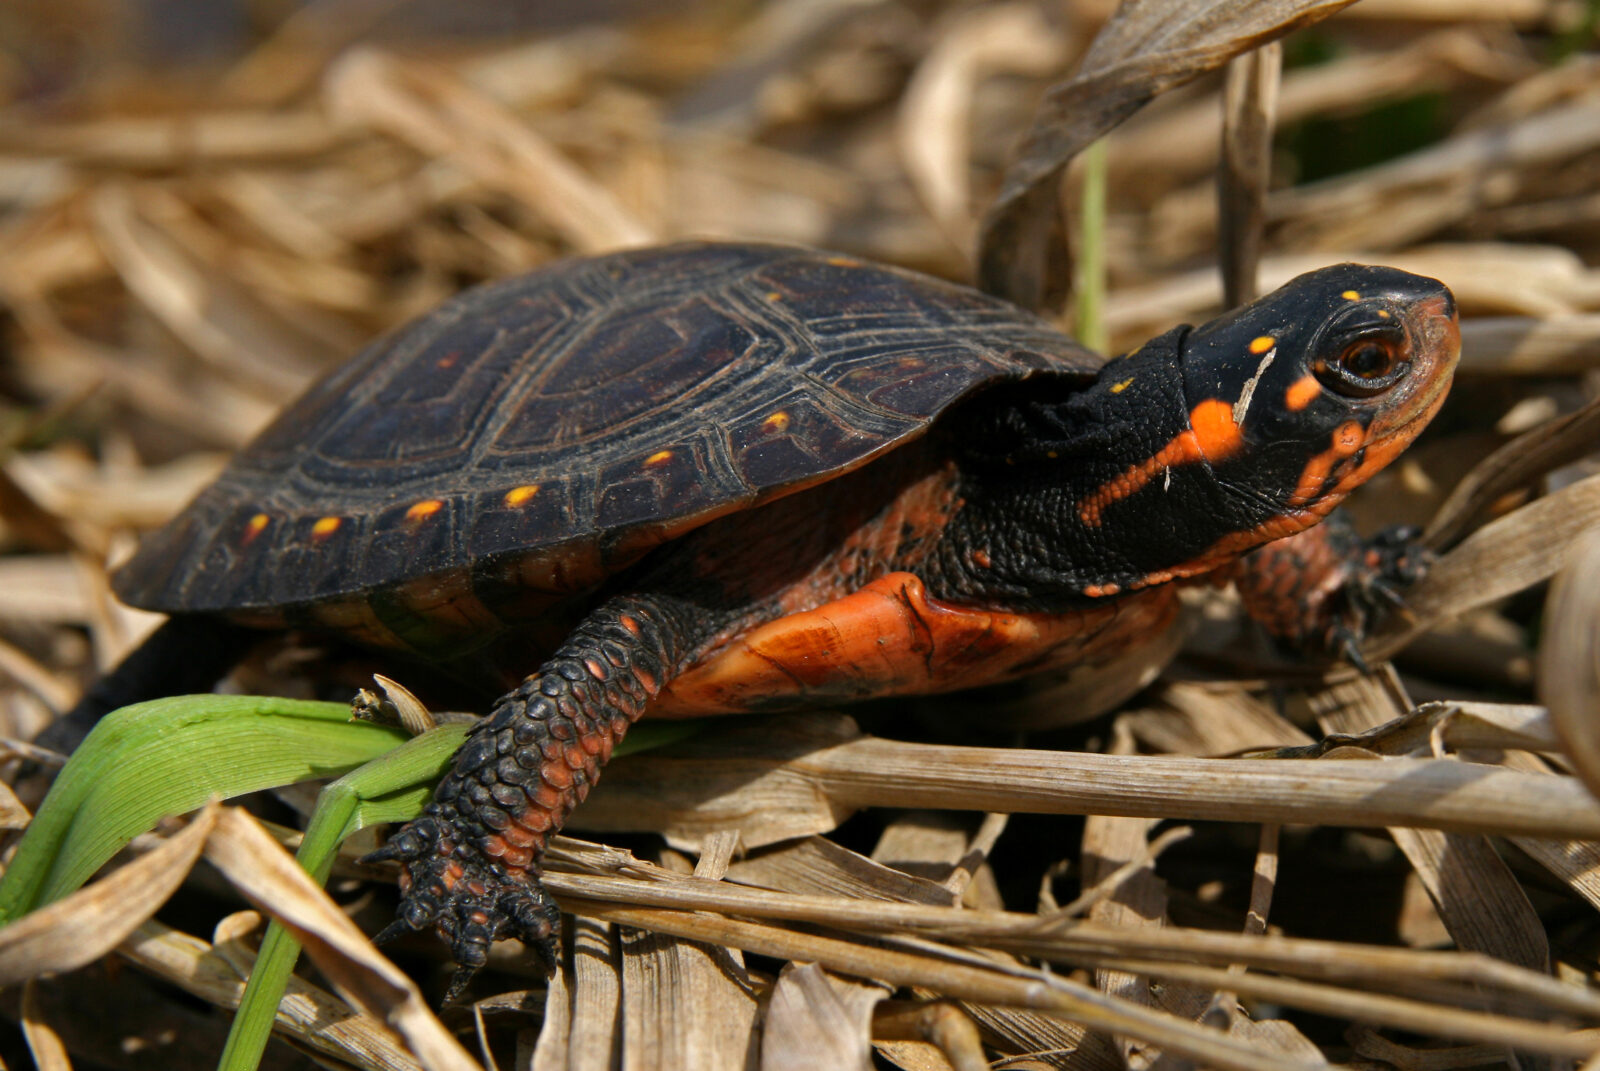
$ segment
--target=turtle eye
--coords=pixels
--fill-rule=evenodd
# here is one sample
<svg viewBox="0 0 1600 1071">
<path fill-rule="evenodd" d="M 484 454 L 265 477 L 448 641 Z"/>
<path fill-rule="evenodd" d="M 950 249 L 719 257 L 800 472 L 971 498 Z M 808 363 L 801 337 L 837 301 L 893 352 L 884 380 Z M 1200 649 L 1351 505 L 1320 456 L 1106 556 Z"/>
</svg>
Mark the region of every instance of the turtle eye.
<svg viewBox="0 0 1600 1071">
<path fill-rule="evenodd" d="M 1332 361 L 1318 361 L 1314 369 L 1319 379 L 1335 391 L 1353 397 L 1370 397 L 1383 392 L 1403 378 L 1410 368 L 1410 362 L 1403 357 L 1396 339 L 1369 336 L 1355 340 L 1344 347 Z"/>
</svg>

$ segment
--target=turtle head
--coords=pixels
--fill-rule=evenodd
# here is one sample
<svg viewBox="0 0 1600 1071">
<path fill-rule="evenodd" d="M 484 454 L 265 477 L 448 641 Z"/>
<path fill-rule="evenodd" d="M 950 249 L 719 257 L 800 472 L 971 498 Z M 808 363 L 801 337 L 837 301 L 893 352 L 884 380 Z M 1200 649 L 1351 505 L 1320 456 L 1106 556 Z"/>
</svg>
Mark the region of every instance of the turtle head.
<svg viewBox="0 0 1600 1071">
<path fill-rule="evenodd" d="M 1108 363 L 1089 387 L 1026 381 L 996 400 L 962 454 L 975 545 L 1026 548 L 1003 556 L 987 549 L 983 585 L 1006 594 L 1048 591 L 1066 599 L 1108 597 L 1217 569 L 1254 547 L 1314 526 L 1357 486 L 1397 456 L 1424 427 L 1445 398 L 1459 352 L 1454 300 L 1442 283 L 1391 268 L 1345 264 L 1313 271 L 1250 304 L 1196 328 L 1179 327 Z M 1012 529 L 1026 534 L 1003 540 L 992 533 Z"/>
<path fill-rule="evenodd" d="M 1304 274 L 1255 302 L 1191 331 L 1183 342 L 1180 360 L 1190 430 L 1220 485 L 1254 502 L 1272 502 L 1276 512 L 1263 520 L 1255 544 L 1308 527 L 1332 510 L 1350 491 L 1393 460 L 1420 432 L 1444 401 L 1459 355 L 1459 331 L 1453 297 L 1441 282 L 1388 267 L 1342 264 Z M 1244 546 L 1245 530 L 1230 542 Z"/>
</svg>

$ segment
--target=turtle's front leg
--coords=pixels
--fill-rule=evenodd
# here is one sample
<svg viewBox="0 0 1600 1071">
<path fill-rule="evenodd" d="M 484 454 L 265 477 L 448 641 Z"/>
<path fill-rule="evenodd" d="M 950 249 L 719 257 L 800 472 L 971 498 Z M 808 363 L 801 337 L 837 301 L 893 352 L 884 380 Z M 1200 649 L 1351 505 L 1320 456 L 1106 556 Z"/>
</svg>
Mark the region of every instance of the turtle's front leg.
<svg viewBox="0 0 1600 1071">
<path fill-rule="evenodd" d="M 1341 509 L 1335 511 L 1321 524 L 1254 550 L 1234 566 L 1232 575 L 1248 613 L 1286 646 L 1306 654 L 1347 660 L 1365 669 L 1360 650 L 1363 641 L 1389 614 L 1404 611 L 1404 590 L 1424 576 L 1434 557 L 1418 540 L 1418 530 L 1400 525 L 1363 539 Z"/>
<path fill-rule="evenodd" d="M 598 779 L 600 769 L 632 723 L 703 642 L 710 626 L 699 609 L 661 596 L 631 595 L 610 599 L 589 615 L 548 662 L 499 702 L 468 736 L 424 812 L 368 859 L 400 861 L 404 867 L 399 917 L 378 939 L 433 925 L 449 944 L 459 968 L 446 1001 L 453 1000 L 486 958 L 489 945 L 501 936 L 517 936 L 537 948 L 554 968 L 559 911 L 539 881 L 539 863 L 549 840 Z"/>
</svg>

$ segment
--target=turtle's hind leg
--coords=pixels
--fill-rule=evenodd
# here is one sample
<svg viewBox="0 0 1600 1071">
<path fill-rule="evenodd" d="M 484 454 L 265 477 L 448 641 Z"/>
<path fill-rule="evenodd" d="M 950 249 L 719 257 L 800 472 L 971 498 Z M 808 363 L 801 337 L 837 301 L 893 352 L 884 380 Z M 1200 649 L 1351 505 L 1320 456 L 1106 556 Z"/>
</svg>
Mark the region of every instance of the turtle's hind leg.
<svg viewBox="0 0 1600 1071">
<path fill-rule="evenodd" d="M 584 799 L 619 740 L 664 685 L 705 642 L 713 625 L 703 609 L 659 595 L 630 595 L 611 598 L 590 614 L 540 670 L 503 698 L 469 735 L 425 810 L 368 859 L 400 861 L 405 868 L 399 917 L 378 939 L 432 925 L 449 944 L 459 968 L 446 1002 L 458 996 L 473 972 L 484 964 L 490 943 L 503 936 L 518 936 L 539 950 L 552 968 L 556 964 L 559 911 L 539 881 L 539 864 L 547 844 L 576 805 Z"/>
</svg>

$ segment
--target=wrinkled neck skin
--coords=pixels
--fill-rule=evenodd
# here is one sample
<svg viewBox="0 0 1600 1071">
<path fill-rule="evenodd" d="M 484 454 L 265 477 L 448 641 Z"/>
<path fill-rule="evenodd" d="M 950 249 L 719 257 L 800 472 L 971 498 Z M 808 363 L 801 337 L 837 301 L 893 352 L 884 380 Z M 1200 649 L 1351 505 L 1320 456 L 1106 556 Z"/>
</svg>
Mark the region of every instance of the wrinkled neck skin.
<svg viewBox="0 0 1600 1071">
<path fill-rule="evenodd" d="M 1081 607 L 1215 567 L 1203 559 L 1225 539 L 1267 524 L 1284 514 L 1283 504 L 1249 477 L 1259 464 L 1292 472 L 1301 464 L 1299 449 L 1281 450 L 1282 458 L 1253 456 L 1246 472 L 1235 460 L 1220 472 L 1206 453 L 1211 445 L 1204 412 L 1190 407 L 1179 355 L 1188 328 L 1179 328 L 1106 365 L 1090 389 L 1037 377 L 974 398 L 966 415 L 950 425 L 964 429 L 947 444 L 959 468 L 961 505 L 935 551 L 929 584 L 936 594 L 951 601 L 1024 611 L 1053 611 Z"/>
</svg>

